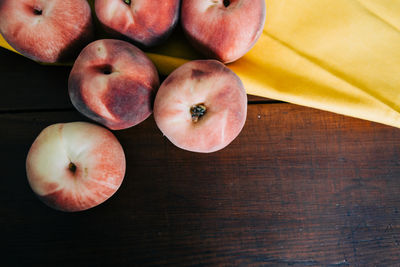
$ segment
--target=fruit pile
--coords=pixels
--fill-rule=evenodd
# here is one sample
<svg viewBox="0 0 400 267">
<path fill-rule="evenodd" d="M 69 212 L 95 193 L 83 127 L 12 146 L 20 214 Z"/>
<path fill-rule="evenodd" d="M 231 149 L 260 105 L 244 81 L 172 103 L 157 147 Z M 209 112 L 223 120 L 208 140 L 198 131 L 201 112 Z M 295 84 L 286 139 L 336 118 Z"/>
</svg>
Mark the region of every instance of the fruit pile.
<svg viewBox="0 0 400 267">
<path fill-rule="evenodd" d="M 255 44 L 262 31 L 266 13 L 264 0 L 95 0 L 94 5 L 95 18 L 104 31 L 114 38 L 95 40 L 94 25 L 91 8 L 86 0 L 65 1 L 61 0 L 1 0 L 0 5 L 0 33 L 15 50 L 34 60 L 44 62 L 57 62 L 73 59 L 74 63 L 68 81 L 68 91 L 72 103 L 78 111 L 92 120 L 112 130 L 126 129 L 143 121 L 153 113 L 156 124 L 161 131 L 174 145 L 189 151 L 208 153 L 223 149 L 238 136 L 245 123 L 247 111 L 247 96 L 240 78 L 224 65 L 240 58 Z M 88 209 L 103 202 L 116 192 L 123 180 L 125 173 L 125 156 L 122 147 L 110 130 L 92 123 L 72 122 L 51 125 L 44 129 L 33 143 L 27 157 L 26 168 L 29 184 L 41 200 L 51 207 L 65 211 L 76 211 Z M 179 21 L 189 42 L 209 59 L 191 61 L 177 68 L 160 84 L 157 68 L 141 49 L 162 44 L 170 35 Z"/>
</svg>

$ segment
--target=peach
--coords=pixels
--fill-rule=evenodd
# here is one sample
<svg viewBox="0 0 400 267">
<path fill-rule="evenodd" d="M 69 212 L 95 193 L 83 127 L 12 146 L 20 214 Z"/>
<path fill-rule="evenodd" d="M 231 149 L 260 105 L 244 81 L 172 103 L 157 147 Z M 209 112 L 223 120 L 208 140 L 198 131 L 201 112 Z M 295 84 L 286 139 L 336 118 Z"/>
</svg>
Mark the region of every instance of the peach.
<svg viewBox="0 0 400 267">
<path fill-rule="evenodd" d="M 195 152 L 213 152 L 224 148 L 238 136 L 245 123 L 247 112 L 247 96 L 242 83 L 237 75 L 217 60 L 196 60 L 184 64 L 171 73 L 161 85 L 155 99 L 154 108 L 154 118 L 159 129 L 173 144 L 183 149 Z"/>
<path fill-rule="evenodd" d="M 37 61 L 55 63 L 53 62 L 63 61 L 74 58 L 85 45 L 93 39 L 93 32 L 91 10 L 89 4 L 84 0 L 65 1 L 61 0 L 2 0 L 0 3 L 0 33 L 9 44 L 16 50 L 27 57 Z"/>
<path fill-rule="evenodd" d="M 129 38 L 138 44 L 147 47 L 159 44 L 167 38 L 175 27 L 177 23 L 179 14 L 180 0 L 165 0 L 161 1 L 155 0 L 95 0 L 95 10 L 97 17 L 106 30 L 114 33 L 118 33 Z"/>
<path fill-rule="evenodd" d="M 68 83 L 70 99 L 75 108 L 86 116 L 114 130 L 129 128 L 145 120 L 152 112 L 152 105 L 155 93 L 159 85 L 159 79 L 157 71 L 151 60 L 139 49 L 133 45 L 125 41 L 108 39 L 94 41 L 83 49 L 74 64 L 69 77 Z"/>
<path fill-rule="evenodd" d="M 247 53 L 257 41 L 261 34 L 264 26 L 266 14 L 265 0 L 182 0 L 181 15 L 181 23 L 184 31 L 188 39 L 194 47 L 208 57 L 217 59 L 225 63 L 233 62 Z"/>
<path fill-rule="evenodd" d="M 75 122 L 71 123 L 60 123 L 49 126 L 42 131 L 33 143 L 28 153 L 26 161 L 26 170 L 29 183 L 32 189 L 44 203 L 53 208 L 68 212 L 85 210 L 98 205 L 106 200 L 116 192 L 122 183 L 125 173 L 125 157 L 123 149 L 114 135 L 103 127 L 84 122 Z"/>
</svg>

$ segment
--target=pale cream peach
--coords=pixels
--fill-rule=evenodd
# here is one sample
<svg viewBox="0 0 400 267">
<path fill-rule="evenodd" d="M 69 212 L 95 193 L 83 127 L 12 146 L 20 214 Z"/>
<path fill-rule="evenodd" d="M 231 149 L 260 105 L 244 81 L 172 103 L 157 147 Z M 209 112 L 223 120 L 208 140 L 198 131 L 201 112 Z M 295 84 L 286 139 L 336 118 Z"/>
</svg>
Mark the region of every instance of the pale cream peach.
<svg viewBox="0 0 400 267">
<path fill-rule="evenodd" d="M 53 208 L 64 211 L 77 211 L 89 209 L 102 203 L 115 193 L 122 183 L 125 173 L 125 157 L 124 152 L 118 140 L 109 130 L 91 123 L 80 122 L 54 124 L 44 129 L 32 144 L 26 159 L 26 170 L 29 183 L 32 189 L 44 203 Z"/>
</svg>

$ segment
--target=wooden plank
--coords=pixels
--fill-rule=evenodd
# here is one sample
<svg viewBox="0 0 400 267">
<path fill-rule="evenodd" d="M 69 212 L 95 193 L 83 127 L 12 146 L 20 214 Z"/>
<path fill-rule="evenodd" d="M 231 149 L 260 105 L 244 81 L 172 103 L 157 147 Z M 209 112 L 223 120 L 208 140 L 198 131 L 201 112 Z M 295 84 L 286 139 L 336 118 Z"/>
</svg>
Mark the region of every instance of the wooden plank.
<svg viewBox="0 0 400 267">
<path fill-rule="evenodd" d="M 32 193 L 26 180 L 24 162 L 29 147 L 40 130 L 51 123 L 84 120 L 76 111 L 0 114 L 0 122 L 4 130 L 0 131 L 2 174 L 0 181 L 0 226 L 2 230 L 2 264 L 20 266 L 44 265 L 57 266 L 97 266 L 101 265 L 176 266 L 186 265 L 203 266 L 391 266 L 400 264 L 400 179 L 400 131 L 394 128 L 307 108 L 287 104 L 249 105 L 247 122 L 240 136 L 227 149 L 211 154 L 199 154 L 187 152 L 174 147 L 157 129 L 152 117 L 136 127 L 114 132 L 125 149 L 127 161 L 127 174 L 119 191 L 107 202 L 89 211 L 71 214 L 55 211 L 42 204 Z"/>
<path fill-rule="evenodd" d="M 69 99 L 67 90 L 70 67 L 54 66 L 49 66 L 41 65 L 31 60 L 0 47 L 0 90 L 1 94 L 0 101 L 0 111 L 31 110 L 63 109 L 72 107 Z"/>
<path fill-rule="evenodd" d="M 69 109 L 73 108 L 68 95 L 68 78 L 71 67 L 61 66 L 49 66 L 41 65 L 19 55 L 4 49 L 0 47 L 0 90 L 1 94 L 0 101 L 0 112 L 8 111 L 58 110 Z M 248 95 L 249 103 L 262 103 L 275 102 L 270 99 Z"/>
<path fill-rule="evenodd" d="M 258 96 L 252 95 L 248 95 L 248 103 L 251 104 L 258 104 L 275 103 L 282 103 L 282 101 L 272 99 Z"/>
</svg>

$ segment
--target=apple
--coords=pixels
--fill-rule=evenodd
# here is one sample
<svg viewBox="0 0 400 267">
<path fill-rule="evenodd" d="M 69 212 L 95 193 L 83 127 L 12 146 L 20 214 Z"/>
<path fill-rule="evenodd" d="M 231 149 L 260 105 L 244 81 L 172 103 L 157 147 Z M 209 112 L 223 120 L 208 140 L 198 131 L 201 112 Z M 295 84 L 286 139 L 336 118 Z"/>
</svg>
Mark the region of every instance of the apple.
<svg viewBox="0 0 400 267">
<path fill-rule="evenodd" d="M 239 135 L 245 123 L 247 112 L 247 96 L 242 83 L 238 76 L 220 62 L 215 60 L 195 60 L 184 64 L 172 72 L 161 85 L 156 96 L 154 106 L 154 118 L 159 129 L 174 145 L 183 149 L 195 152 L 214 152 L 225 147 Z"/>
<path fill-rule="evenodd" d="M 97 125 L 85 122 L 73 122 L 71 123 L 60 123 L 49 126 L 42 131 L 33 143 L 28 153 L 26 161 L 26 170 L 29 183 L 32 189 L 44 203 L 51 207 L 59 210 L 71 212 L 85 210 L 101 204 L 116 192 L 122 183 L 125 173 L 125 157 L 123 149 L 117 139 L 109 130 Z"/>
<path fill-rule="evenodd" d="M 102 39 L 91 43 L 83 49 L 76 60 L 70 73 L 68 82 L 69 94 L 72 103 L 76 109 L 86 116 L 114 130 L 129 128 L 145 120 L 152 112 L 152 105 L 156 91 L 159 85 L 159 78 L 156 68 L 152 62 L 140 49 L 129 43 L 121 40 L 107 39 Z"/>
<path fill-rule="evenodd" d="M 153 46 L 162 43 L 171 33 L 177 23 L 179 15 L 180 0 L 164 0 L 162 1 L 154 0 L 95 0 L 95 11 L 98 19 L 105 29 L 111 32 L 120 34 L 129 38 L 138 44 L 147 47 Z"/>
<path fill-rule="evenodd" d="M 94 38 L 91 13 L 90 7 L 86 0 L 76 0 L 72 1 L 58 0 L 0 0 L 0 33 L 4 38 L 12 47 L 23 55 L 37 61 L 52 63 L 67 60 L 75 57 L 84 46 Z"/>
<path fill-rule="evenodd" d="M 182 0 L 181 13 L 181 23 L 185 34 L 192 45 L 198 50 L 208 57 L 217 59 L 225 63 L 233 62 L 247 53 L 257 41 L 261 34 L 265 23 L 266 11 L 265 0 Z"/>
</svg>

